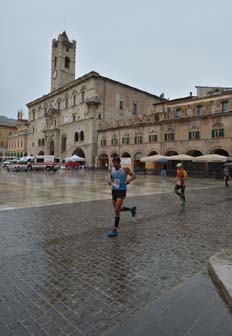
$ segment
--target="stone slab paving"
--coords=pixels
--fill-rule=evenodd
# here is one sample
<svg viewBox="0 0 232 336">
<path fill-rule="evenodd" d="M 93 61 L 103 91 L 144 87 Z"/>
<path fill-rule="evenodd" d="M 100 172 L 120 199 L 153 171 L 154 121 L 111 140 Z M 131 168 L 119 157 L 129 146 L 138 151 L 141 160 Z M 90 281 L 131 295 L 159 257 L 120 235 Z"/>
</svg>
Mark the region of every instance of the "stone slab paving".
<svg viewBox="0 0 232 336">
<path fill-rule="evenodd" d="M 223 301 L 207 273 L 200 272 L 175 289 L 167 293 L 157 300 L 138 312 L 129 320 L 120 326 L 113 329 L 103 336 L 194 336 L 231 336 L 232 332 L 232 316 L 228 308 Z"/>
<path fill-rule="evenodd" d="M 223 251 L 216 254 L 209 259 L 209 269 L 210 273 L 217 284 L 225 299 L 232 308 L 232 249 L 230 248 L 223 250 Z"/>
<path fill-rule="evenodd" d="M 125 204 L 138 206 L 138 217 L 134 224 L 128 213 L 123 214 L 120 235 L 115 239 L 107 239 L 106 234 L 112 227 L 113 210 L 110 200 L 103 200 L 6 211 L 0 211 L 0 294 L 0 335 L 90 335 L 98 336 L 128 320 L 138 311 L 203 269 L 207 269 L 207 261 L 210 256 L 231 245 L 232 235 L 231 219 L 232 211 L 231 203 L 232 197 L 231 188 L 198 189 L 187 192 L 187 205 L 185 209 L 181 207 L 176 196 L 172 193 L 150 195 L 128 198 Z"/>
</svg>

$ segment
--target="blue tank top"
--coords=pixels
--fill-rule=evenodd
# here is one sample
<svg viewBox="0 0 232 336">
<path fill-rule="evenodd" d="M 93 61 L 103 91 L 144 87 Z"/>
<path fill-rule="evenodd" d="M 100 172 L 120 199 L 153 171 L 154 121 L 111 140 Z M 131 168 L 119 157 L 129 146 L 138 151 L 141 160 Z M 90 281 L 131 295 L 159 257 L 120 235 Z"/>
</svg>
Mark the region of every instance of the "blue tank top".
<svg viewBox="0 0 232 336">
<path fill-rule="evenodd" d="M 111 174 L 112 178 L 112 189 L 115 190 L 126 190 L 127 188 L 126 184 L 127 175 L 123 168 L 121 166 L 117 171 L 113 166 Z"/>
</svg>

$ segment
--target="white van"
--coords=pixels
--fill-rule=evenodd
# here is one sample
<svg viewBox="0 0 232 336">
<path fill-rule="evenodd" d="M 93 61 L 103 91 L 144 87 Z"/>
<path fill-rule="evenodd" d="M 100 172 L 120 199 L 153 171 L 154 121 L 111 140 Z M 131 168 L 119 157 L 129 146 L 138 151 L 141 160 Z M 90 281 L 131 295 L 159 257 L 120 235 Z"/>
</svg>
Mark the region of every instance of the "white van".
<svg viewBox="0 0 232 336">
<path fill-rule="evenodd" d="M 52 155 L 36 155 L 38 156 L 34 156 L 31 160 L 31 162 L 28 162 L 27 167 L 28 170 L 45 170 L 49 171 L 51 170 L 55 171 L 59 169 L 60 169 L 61 166 L 60 159 Z"/>
</svg>

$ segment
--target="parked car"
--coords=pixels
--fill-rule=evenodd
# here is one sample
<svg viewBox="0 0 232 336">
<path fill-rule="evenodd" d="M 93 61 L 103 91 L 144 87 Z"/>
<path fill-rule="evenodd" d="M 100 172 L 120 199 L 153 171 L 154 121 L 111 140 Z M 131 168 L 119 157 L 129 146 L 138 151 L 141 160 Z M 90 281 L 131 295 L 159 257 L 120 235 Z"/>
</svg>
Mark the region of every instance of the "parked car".
<svg viewBox="0 0 232 336">
<path fill-rule="evenodd" d="M 2 162 L 2 167 L 5 168 L 7 168 L 5 167 L 13 161 L 11 160 L 6 160 Z"/>
<path fill-rule="evenodd" d="M 5 167 L 7 170 L 8 171 L 19 171 L 18 164 L 18 160 L 12 160 L 8 162 L 5 166 Z"/>
</svg>

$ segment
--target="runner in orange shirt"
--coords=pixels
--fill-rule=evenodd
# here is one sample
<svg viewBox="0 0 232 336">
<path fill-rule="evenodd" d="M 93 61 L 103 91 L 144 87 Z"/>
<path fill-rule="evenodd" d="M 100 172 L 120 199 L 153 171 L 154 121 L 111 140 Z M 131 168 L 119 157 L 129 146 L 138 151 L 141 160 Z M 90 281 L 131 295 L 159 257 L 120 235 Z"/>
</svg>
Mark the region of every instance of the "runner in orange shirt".
<svg viewBox="0 0 232 336">
<path fill-rule="evenodd" d="M 180 200 L 182 205 L 185 205 L 186 198 L 185 197 L 185 181 L 187 178 L 187 173 L 183 168 L 183 167 L 182 163 L 178 163 L 176 166 L 177 169 L 176 174 L 176 184 L 174 190 L 175 193 L 180 196 Z M 180 193 L 179 191 L 180 189 Z"/>
</svg>

